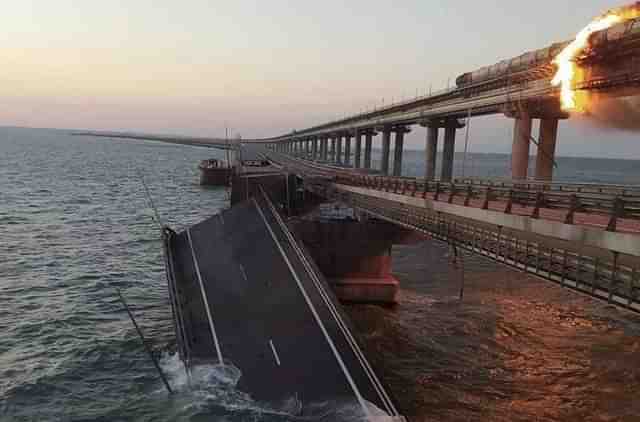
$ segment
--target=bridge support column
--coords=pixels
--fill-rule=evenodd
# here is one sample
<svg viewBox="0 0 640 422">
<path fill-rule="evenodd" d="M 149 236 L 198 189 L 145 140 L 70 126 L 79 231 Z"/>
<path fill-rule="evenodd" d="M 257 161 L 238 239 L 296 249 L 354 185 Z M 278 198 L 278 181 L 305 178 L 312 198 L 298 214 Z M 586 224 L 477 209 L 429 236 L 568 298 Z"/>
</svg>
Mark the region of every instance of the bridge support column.
<svg viewBox="0 0 640 422">
<path fill-rule="evenodd" d="M 360 131 L 356 129 L 355 134 L 355 146 L 354 167 L 357 168 L 361 168 L 361 161 L 362 139 L 362 135 Z"/>
<path fill-rule="evenodd" d="M 451 181 L 453 177 L 453 173 L 455 153 L 455 142 L 456 132 L 458 125 L 448 121 L 445 128 L 443 152 L 441 171 L 441 181 Z"/>
<path fill-rule="evenodd" d="M 311 153 L 311 140 L 310 138 L 305 141 L 305 159 L 308 159 Z"/>
<path fill-rule="evenodd" d="M 391 129 L 388 127 L 384 127 L 382 133 L 382 149 L 381 168 L 381 172 L 386 175 L 389 173 L 389 163 L 390 147 Z"/>
<path fill-rule="evenodd" d="M 335 162 L 339 164 L 340 163 L 342 163 L 342 136 L 340 133 L 336 138 L 336 157 Z"/>
<path fill-rule="evenodd" d="M 539 143 L 536 160 L 535 176 L 536 180 L 545 181 L 552 181 L 554 165 L 558 126 L 559 122 L 557 118 L 540 119 Z"/>
<path fill-rule="evenodd" d="M 402 176 L 402 171 L 403 151 L 404 137 L 405 133 L 410 132 L 410 129 L 406 127 L 399 127 L 395 129 L 395 142 L 394 155 L 393 176 Z"/>
<path fill-rule="evenodd" d="M 319 220 L 302 219 L 294 224 L 293 228 L 305 245 L 320 270 L 326 278 L 338 298 L 342 301 L 364 303 L 396 303 L 399 284 L 391 272 L 391 252 L 393 243 L 398 243 L 403 234 L 401 229 L 381 221 L 354 221 L 350 219 L 325 219 Z"/>
<path fill-rule="evenodd" d="M 367 169 L 371 169 L 371 159 L 372 143 L 372 139 L 374 135 L 374 132 L 368 131 L 365 136 L 365 140 L 364 163 L 364 168 Z"/>
<path fill-rule="evenodd" d="M 312 156 L 313 160 L 316 160 L 318 157 L 318 139 L 317 137 L 312 139 Z"/>
<path fill-rule="evenodd" d="M 524 113 L 522 113 L 515 118 L 514 128 L 511 163 L 512 177 L 514 179 L 526 179 L 528 173 L 530 141 L 531 136 L 532 120 L 530 116 Z"/>
<path fill-rule="evenodd" d="M 351 163 L 351 135 L 350 133 L 346 133 L 344 139 L 345 139 L 344 160 L 344 164 L 348 165 L 348 167 Z"/>
<path fill-rule="evenodd" d="M 436 172 L 436 164 L 437 150 L 439 130 L 438 126 L 427 126 L 426 146 L 425 151 L 425 157 L 426 165 L 425 178 L 428 180 L 434 180 Z"/>
<path fill-rule="evenodd" d="M 321 160 L 326 161 L 327 161 L 328 151 L 328 138 L 325 136 L 324 135 L 321 139 L 321 148 L 320 146 L 321 152 Z"/>
<path fill-rule="evenodd" d="M 329 157 L 330 161 L 334 163 L 336 162 L 336 149 L 337 137 L 335 134 L 331 139 L 331 145 Z"/>
</svg>

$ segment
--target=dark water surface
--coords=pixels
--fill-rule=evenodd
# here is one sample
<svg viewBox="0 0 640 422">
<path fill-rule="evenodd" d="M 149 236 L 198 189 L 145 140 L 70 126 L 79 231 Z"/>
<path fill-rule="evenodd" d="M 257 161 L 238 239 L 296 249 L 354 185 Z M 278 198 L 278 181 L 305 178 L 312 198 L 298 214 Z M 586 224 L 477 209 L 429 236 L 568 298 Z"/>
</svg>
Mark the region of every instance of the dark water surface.
<svg viewBox="0 0 640 422">
<path fill-rule="evenodd" d="M 198 186 L 197 161 L 223 155 L 219 151 L 149 142 L 68 136 L 64 131 L 0 128 L 0 421 L 168 421 L 172 420 L 263 421 L 297 420 L 284 409 L 265 409 L 234 388 L 237 375 L 211 368 L 201 368 L 190 386 L 176 357 L 170 353 L 174 336 L 164 274 L 158 230 L 146 201 L 140 177 L 143 173 L 164 222 L 178 229 L 216 213 L 227 203 L 225 189 L 204 189 Z M 640 420 L 640 318 L 478 258 L 467 259 L 468 293 L 462 304 L 457 299 L 457 273 L 446 264 L 446 247 L 435 244 L 396 248 L 394 266 L 403 288 L 401 304 L 392 309 L 369 306 L 348 308 L 369 347 L 371 356 L 405 412 L 416 420 L 462 421 L 467 420 Z M 562 167 L 565 177 L 615 183 L 640 183 L 640 162 L 568 159 Z M 163 350 L 162 364 L 179 394 L 169 399 L 117 299 L 112 287 L 119 287 L 132 305 L 141 326 L 157 350 Z M 474 175 L 503 175 L 506 171 L 507 155 L 474 155 Z M 405 159 L 408 174 L 421 174 L 422 153 L 408 152 Z M 315 420 L 350 420 L 346 415 L 319 417 Z"/>
</svg>

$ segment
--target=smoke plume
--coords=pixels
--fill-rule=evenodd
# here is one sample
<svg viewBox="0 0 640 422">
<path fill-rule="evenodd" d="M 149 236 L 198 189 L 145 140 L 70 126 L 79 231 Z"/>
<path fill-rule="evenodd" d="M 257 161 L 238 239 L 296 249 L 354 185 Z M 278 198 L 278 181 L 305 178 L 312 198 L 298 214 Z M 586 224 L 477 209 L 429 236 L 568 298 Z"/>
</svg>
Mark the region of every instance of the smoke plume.
<svg viewBox="0 0 640 422">
<path fill-rule="evenodd" d="M 589 101 L 587 110 L 581 117 L 588 123 L 601 128 L 622 130 L 631 132 L 640 131 L 640 98 L 639 96 L 619 98 L 621 97 L 592 96 Z"/>
</svg>

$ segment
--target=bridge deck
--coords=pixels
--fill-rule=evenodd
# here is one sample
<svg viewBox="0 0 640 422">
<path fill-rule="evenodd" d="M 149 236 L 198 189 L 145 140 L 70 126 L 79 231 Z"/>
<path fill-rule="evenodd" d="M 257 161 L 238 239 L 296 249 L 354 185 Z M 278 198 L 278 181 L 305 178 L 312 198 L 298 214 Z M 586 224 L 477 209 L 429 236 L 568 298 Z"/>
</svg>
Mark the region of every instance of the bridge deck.
<svg viewBox="0 0 640 422">
<path fill-rule="evenodd" d="M 238 387 L 256 399 L 269 402 L 297 398 L 304 404 L 327 402 L 351 403 L 362 408 L 364 413 L 371 412 L 369 402 L 393 417 L 398 416 L 395 407 L 361 351 L 323 278 L 305 252 L 298 244 L 267 197 L 262 196 L 249 200 L 173 236 L 170 241 L 169 254 L 170 285 L 174 282 L 177 301 L 174 306 L 179 344 L 184 359 L 189 366 L 204 362 L 232 364 L 243 372 Z"/>
<path fill-rule="evenodd" d="M 428 182 L 413 178 L 406 178 L 362 175 L 352 170 L 322 165 L 269 151 L 265 153 L 289 169 L 307 177 L 321 175 L 329 178 L 340 185 L 359 187 L 376 196 L 376 191 L 383 194 L 391 193 L 405 197 L 412 201 L 419 198 L 426 203 L 448 205 L 456 205 L 470 209 L 494 211 L 509 216 L 522 217 L 526 220 L 547 221 L 557 226 L 565 225 L 591 230 L 590 236 L 605 237 L 598 232 L 617 233 L 621 237 L 640 234 L 640 194 L 635 190 L 629 190 L 622 195 L 617 187 L 608 192 L 599 193 L 574 191 L 541 190 L 538 186 L 528 186 L 528 182 L 523 182 L 521 187 L 515 181 L 511 187 L 481 186 L 466 183 L 450 183 Z M 620 216 L 611 221 L 617 198 L 623 199 Z M 577 198 L 581 205 L 572 209 L 573 197 Z M 536 198 L 541 193 L 544 200 L 541 204 L 536 204 Z M 638 254 L 634 241 L 631 247 L 634 256 Z M 513 200 L 509 200 L 509 195 L 513 195 Z"/>
</svg>

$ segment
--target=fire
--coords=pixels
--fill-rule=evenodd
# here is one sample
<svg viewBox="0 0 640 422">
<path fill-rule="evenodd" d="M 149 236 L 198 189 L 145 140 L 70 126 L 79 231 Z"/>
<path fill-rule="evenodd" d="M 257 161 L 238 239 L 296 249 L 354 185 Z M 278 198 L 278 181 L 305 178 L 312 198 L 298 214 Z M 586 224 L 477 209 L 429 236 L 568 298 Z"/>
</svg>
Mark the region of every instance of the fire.
<svg viewBox="0 0 640 422">
<path fill-rule="evenodd" d="M 561 86 L 561 104 L 564 111 L 573 111 L 578 110 L 576 98 L 576 93 L 573 87 L 578 71 L 575 59 L 588 47 L 590 37 L 593 33 L 607 29 L 614 25 L 640 16 L 640 9 L 637 3 L 632 6 L 612 10 L 595 19 L 579 32 L 574 40 L 564 48 L 552 62 L 558 67 L 556 73 L 551 82 L 552 86 Z"/>
</svg>

